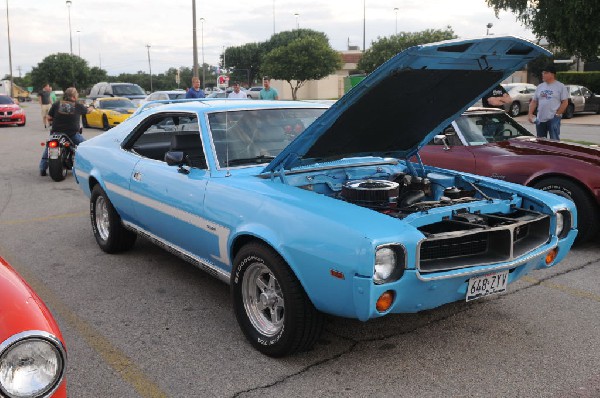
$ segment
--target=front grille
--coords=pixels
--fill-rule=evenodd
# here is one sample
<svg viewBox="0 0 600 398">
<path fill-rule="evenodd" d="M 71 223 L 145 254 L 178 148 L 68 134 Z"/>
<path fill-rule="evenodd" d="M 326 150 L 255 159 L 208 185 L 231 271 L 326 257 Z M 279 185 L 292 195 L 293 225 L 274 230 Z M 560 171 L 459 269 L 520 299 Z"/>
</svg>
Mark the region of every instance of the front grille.
<svg viewBox="0 0 600 398">
<path fill-rule="evenodd" d="M 5 112 L 0 112 L 0 116 L 10 116 L 14 113 L 11 111 L 3 111 Z"/>
<path fill-rule="evenodd" d="M 435 230 L 442 231 L 437 233 L 426 233 L 427 238 L 420 243 L 418 269 L 423 273 L 450 270 L 509 261 L 525 254 L 539 247 L 548 241 L 550 228 L 550 217 L 543 214 L 520 209 L 511 215 L 481 215 L 487 222 L 480 225 L 468 224 L 462 229 L 447 230 L 446 222 L 442 222 L 443 226 L 428 225 L 421 229 L 428 231 Z"/>
</svg>

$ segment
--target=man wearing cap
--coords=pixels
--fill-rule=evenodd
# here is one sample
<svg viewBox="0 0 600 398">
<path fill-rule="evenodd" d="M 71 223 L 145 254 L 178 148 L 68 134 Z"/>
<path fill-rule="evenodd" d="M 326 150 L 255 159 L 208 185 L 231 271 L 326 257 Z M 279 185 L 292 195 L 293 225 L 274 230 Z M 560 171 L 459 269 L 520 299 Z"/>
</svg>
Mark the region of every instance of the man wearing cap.
<svg viewBox="0 0 600 398">
<path fill-rule="evenodd" d="M 277 100 L 279 99 L 277 90 L 274 88 L 270 87 L 270 78 L 266 76 L 263 79 L 263 88 L 259 93 L 259 99 L 264 100 Z"/>
<path fill-rule="evenodd" d="M 552 140 L 560 140 L 560 124 L 562 116 L 568 105 L 568 93 L 566 87 L 560 82 L 556 80 L 556 70 L 554 64 L 549 64 L 542 70 L 542 83 L 538 85 L 529 107 L 528 118 L 531 123 L 536 123 L 536 132 L 538 137 L 545 138 L 549 137 Z M 534 117 L 534 113 L 537 108 L 537 121 Z"/>
</svg>

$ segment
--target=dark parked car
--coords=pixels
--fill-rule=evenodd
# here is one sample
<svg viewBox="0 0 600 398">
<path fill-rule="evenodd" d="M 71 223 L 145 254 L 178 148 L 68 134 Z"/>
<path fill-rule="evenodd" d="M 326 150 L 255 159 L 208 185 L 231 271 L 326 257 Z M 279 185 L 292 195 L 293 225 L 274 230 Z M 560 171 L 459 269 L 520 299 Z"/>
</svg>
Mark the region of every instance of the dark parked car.
<svg viewBox="0 0 600 398">
<path fill-rule="evenodd" d="M 600 150 L 586 146 L 537 138 L 510 117 L 500 110 L 485 108 L 472 108 L 464 113 L 430 143 L 419 151 L 425 164 L 477 174 L 517 183 L 552 192 L 575 201 L 578 212 L 578 243 L 592 238 L 598 231 L 600 215 Z"/>
<path fill-rule="evenodd" d="M 568 119 L 573 117 L 574 113 L 585 112 L 591 112 L 600 113 L 600 97 L 587 88 L 579 85 L 566 85 L 569 96 L 569 104 L 564 114 L 564 118 Z"/>
<path fill-rule="evenodd" d="M 131 83 L 112 83 L 102 82 L 94 85 L 91 90 L 87 98 L 91 100 L 94 100 L 98 98 L 109 97 L 124 97 L 132 100 L 137 105 L 148 96 L 139 85 Z"/>
</svg>

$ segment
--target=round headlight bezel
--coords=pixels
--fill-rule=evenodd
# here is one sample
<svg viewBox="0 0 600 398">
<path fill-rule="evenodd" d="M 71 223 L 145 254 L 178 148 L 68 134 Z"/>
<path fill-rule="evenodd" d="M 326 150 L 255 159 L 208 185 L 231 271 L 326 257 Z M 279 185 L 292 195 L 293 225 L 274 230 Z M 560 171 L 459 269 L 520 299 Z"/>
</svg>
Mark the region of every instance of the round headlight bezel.
<svg viewBox="0 0 600 398">
<path fill-rule="evenodd" d="M 24 344 L 44 344 L 51 349 L 56 356 L 58 362 L 57 371 L 51 379 L 45 386 L 34 391 L 29 391 L 20 393 L 16 393 L 9 388 L 2 379 L 2 375 L 0 375 L 0 393 L 4 396 L 11 398 L 49 396 L 59 387 L 64 377 L 66 368 L 66 352 L 62 343 L 57 337 L 44 331 L 39 331 L 25 331 L 12 336 L 0 344 L 0 365 L 14 349 L 22 348 Z"/>
<path fill-rule="evenodd" d="M 556 214 L 556 223 L 555 234 L 559 239 L 566 237 L 568 233 L 573 227 L 572 222 L 572 217 L 571 212 L 565 209 L 566 210 L 559 210 Z"/>
<path fill-rule="evenodd" d="M 373 273 L 373 282 L 378 285 L 395 281 L 399 279 L 403 274 L 406 261 L 404 248 L 398 244 L 379 245 L 375 251 Z"/>
</svg>

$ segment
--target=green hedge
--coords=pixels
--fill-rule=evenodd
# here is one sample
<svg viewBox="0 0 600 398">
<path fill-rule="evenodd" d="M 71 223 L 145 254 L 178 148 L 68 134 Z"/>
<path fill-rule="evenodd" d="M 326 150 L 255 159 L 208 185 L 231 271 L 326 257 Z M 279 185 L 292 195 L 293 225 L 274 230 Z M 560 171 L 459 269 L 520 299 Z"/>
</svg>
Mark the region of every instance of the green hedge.
<svg viewBox="0 0 600 398">
<path fill-rule="evenodd" d="M 584 86 L 588 88 L 595 93 L 600 93 L 600 71 L 580 72 L 573 72 L 570 71 L 566 72 L 557 72 L 557 79 L 564 84 L 575 84 Z"/>
</svg>

